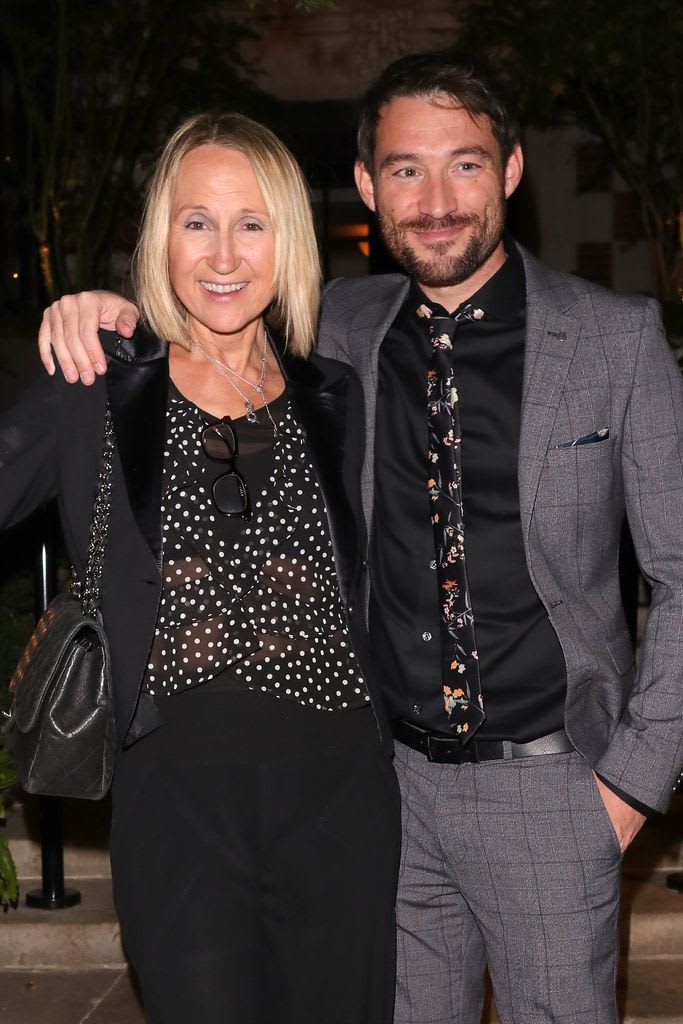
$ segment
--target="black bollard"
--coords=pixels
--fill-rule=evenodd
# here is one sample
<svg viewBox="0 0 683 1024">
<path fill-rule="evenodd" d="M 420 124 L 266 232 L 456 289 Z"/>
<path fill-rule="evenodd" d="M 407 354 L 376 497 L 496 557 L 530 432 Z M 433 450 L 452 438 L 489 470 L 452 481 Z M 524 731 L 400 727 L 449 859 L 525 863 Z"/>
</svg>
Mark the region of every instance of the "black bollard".
<svg viewBox="0 0 683 1024">
<path fill-rule="evenodd" d="M 80 904 L 81 894 L 77 890 L 65 888 L 64 880 L 62 825 L 62 808 L 58 797 L 40 797 L 40 817 L 42 888 L 26 893 L 26 906 L 44 909 L 60 909 Z M 41 538 L 36 566 L 34 585 L 34 614 L 37 621 L 55 594 L 57 585 L 55 553 L 56 547 L 56 534 L 54 509 L 44 508 L 39 526 Z"/>
</svg>

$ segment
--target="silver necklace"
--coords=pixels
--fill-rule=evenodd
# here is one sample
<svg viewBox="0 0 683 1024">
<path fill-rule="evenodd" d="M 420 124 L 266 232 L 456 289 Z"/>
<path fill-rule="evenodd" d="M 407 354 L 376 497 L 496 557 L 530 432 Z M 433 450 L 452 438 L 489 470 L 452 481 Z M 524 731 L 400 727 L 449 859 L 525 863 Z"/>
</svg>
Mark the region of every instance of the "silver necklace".
<svg viewBox="0 0 683 1024">
<path fill-rule="evenodd" d="M 261 368 L 258 381 L 255 383 L 237 372 L 209 353 L 196 341 L 192 340 L 192 345 L 219 371 L 224 378 L 238 394 L 245 405 L 247 421 L 252 424 L 258 422 L 253 399 L 255 395 L 259 395 L 268 416 L 273 427 L 274 435 L 277 435 L 277 427 L 273 419 L 264 393 L 267 371 L 267 335 L 264 329 L 263 349 L 261 356 Z M 233 376 L 240 380 L 251 388 L 251 393 L 248 397 L 235 382 L 232 378 Z"/>
</svg>

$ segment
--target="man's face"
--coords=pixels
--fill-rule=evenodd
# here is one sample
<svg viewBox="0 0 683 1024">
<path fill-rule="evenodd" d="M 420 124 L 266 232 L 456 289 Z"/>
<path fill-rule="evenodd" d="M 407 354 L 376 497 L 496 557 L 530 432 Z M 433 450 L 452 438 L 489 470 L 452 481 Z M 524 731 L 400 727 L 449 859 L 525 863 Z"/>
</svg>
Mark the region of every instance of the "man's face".
<svg viewBox="0 0 683 1024">
<path fill-rule="evenodd" d="M 443 94 L 432 98 L 417 97 L 395 98 L 382 108 L 376 135 L 374 175 L 370 175 L 363 165 L 356 165 L 356 179 L 361 196 L 369 207 L 377 212 L 382 239 L 399 265 L 429 289 L 447 289 L 475 277 L 481 284 L 505 259 L 501 240 L 504 227 L 506 198 L 515 190 L 521 176 L 522 157 L 518 146 L 503 168 L 499 147 L 486 116 L 474 117 Z"/>
</svg>

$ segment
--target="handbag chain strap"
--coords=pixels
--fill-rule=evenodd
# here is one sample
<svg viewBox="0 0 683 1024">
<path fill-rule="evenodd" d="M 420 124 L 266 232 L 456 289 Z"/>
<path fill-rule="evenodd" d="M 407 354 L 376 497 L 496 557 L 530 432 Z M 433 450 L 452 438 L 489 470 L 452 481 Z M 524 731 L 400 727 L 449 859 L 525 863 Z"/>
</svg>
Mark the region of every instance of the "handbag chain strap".
<svg viewBox="0 0 683 1024">
<path fill-rule="evenodd" d="M 101 579 L 110 518 L 112 469 L 115 438 L 110 407 L 107 403 L 104 425 L 104 442 L 98 477 L 97 491 L 93 507 L 87 563 L 81 594 L 81 605 L 84 616 L 95 618 L 99 605 Z"/>
</svg>

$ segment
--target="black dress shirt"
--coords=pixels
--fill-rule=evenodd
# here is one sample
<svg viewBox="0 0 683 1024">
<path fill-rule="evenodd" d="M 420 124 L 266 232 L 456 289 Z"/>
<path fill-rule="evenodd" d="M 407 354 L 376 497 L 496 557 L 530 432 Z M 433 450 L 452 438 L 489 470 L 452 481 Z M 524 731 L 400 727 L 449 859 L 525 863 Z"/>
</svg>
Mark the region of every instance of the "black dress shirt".
<svg viewBox="0 0 683 1024">
<path fill-rule="evenodd" d="M 486 720 L 477 732 L 478 739 L 529 741 L 563 727 L 567 672 L 559 641 L 532 584 L 526 564 L 519 509 L 518 462 L 526 321 L 525 272 L 515 244 L 506 236 L 507 259 L 498 272 L 467 300 L 487 313 L 483 320 L 462 323 L 455 338 L 454 359 L 462 435 L 461 448 L 466 567 L 474 617 Z M 379 353 L 375 455 L 375 503 L 371 558 L 370 632 L 390 714 L 442 735 L 451 735 L 444 707 L 440 675 L 439 616 L 435 556 L 428 501 L 426 378 L 431 352 L 428 333 L 415 311 L 422 302 L 441 315 L 449 315 L 412 283 L 405 301 L 383 342 Z M 603 783 L 642 815 L 652 810 L 603 778 Z"/>
<path fill-rule="evenodd" d="M 510 243 L 505 264 L 469 301 L 486 312 L 485 319 L 461 324 L 454 341 L 454 364 L 462 433 L 462 483 L 465 526 L 465 558 L 473 610 L 486 719 L 476 735 L 480 739 L 526 742 L 563 727 L 567 672 L 559 641 L 529 577 L 523 545 L 517 478 L 526 319 L 524 269 L 516 248 Z M 415 311 L 422 302 L 441 315 L 448 315 L 413 284 L 380 349 L 375 454 L 375 509 L 371 561 L 371 638 L 382 671 L 391 715 L 450 736 L 440 680 L 439 621 L 435 556 L 428 501 L 426 378 L 430 355 L 429 335 Z"/>
</svg>

